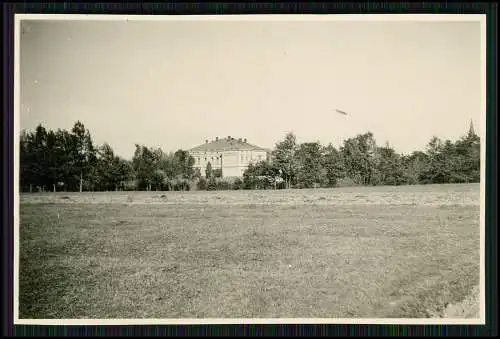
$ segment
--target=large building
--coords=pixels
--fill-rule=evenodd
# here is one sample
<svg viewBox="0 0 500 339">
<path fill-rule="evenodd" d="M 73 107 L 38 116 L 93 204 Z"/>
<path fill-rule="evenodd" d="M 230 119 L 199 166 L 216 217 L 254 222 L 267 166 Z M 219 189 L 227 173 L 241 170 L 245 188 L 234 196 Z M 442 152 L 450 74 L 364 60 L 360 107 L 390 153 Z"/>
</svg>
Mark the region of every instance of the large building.
<svg viewBox="0 0 500 339">
<path fill-rule="evenodd" d="M 206 140 L 204 144 L 197 146 L 187 151 L 195 160 L 194 168 L 198 168 L 203 176 L 205 176 L 205 170 L 209 161 L 213 170 L 222 169 L 222 177 L 241 177 L 248 167 L 250 163 L 254 163 L 268 159 L 270 150 L 253 145 L 247 142 L 247 139 L 240 138 L 236 139 L 229 136 L 225 138 L 216 137 L 213 141 Z"/>
</svg>

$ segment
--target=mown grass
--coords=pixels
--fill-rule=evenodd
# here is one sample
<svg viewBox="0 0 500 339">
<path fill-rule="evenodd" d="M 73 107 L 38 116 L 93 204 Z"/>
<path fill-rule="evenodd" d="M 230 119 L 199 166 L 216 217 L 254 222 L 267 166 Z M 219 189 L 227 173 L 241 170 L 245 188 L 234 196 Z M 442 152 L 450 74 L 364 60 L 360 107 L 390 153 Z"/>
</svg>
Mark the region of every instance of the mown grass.
<svg viewBox="0 0 500 339">
<path fill-rule="evenodd" d="M 250 318 L 299 317 L 330 318 L 429 317 L 443 311 L 446 306 L 462 301 L 479 282 L 479 206 L 359 205 L 235 205 L 191 203 L 178 204 L 74 203 L 25 203 L 21 204 L 20 247 L 20 318 Z"/>
</svg>

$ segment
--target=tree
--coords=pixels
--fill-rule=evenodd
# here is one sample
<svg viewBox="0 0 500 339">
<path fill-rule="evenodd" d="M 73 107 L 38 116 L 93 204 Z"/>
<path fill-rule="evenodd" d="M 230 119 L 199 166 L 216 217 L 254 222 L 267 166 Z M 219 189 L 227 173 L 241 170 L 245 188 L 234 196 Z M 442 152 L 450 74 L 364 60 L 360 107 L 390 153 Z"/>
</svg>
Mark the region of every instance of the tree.
<svg viewBox="0 0 500 339">
<path fill-rule="evenodd" d="M 210 161 L 209 161 L 206 166 L 205 172 L 205 176 L 207 179 L 208 180 L 212 178 L 212 167 Z"/>
<path fill-rule="evenodd" d="M 243 176 L 243 188 L 246 189 L 256 189 L 258 185 L 258 169 L 254 164 L 250 163 L 247 169 L 244 171 Z"/>
<path fill-rule="evenodd" d="M 401 159 L 404 173 L 405 183 L 411 185 L 416 184 L 425 183 L 425 179 L 423 175 L 424 170 L 428 167 L 428 158 L 427 154 L 421 151 L 415 151 L 408 155 L 403 155 Z"/>
<path fill-rule="evenodd" d="M 113 169 L 115 156 L 112 148 L 109 144 L 105 143 L 102 146 L 98 147 L 98 159 L 96 168 L 97 170 L 97 180 L 96 184 L 100 190 L 111 190 L 115 186 L 113 174 Z"/>
<path fill-rule="evenodd" d="M 184 179 L 189 180 L 193 179 L 194 175 L 194 171 L 193 167 L 195 163 L 195 159 L 186 151 L 182 150 L 179 150 L 174 153 L 174 158 L 175 158 L 178 169 L 178 174 Z"/>
<path fill-rule="evenodd" d="M 387 143 L 384 147 L 378 147 L 375 158 L 376 158 L 375 165 L 376 163 L 375 170 L 376 176 L 373 180 L 372 184 L 393 185 L 400 185 L 405 182 L 403 167 L 401 157 Z"/>
<path fill-rule="evenodd" d="M 178 169 L 175 163 L 174 153 L 167 153 L 169 154 L 164 153 L 159 161 L 158 166 L 165 174 L 164 182 L 168 189 L 169 190 L 173 190 L 174 181 L 176 180 L 177 174 Z"/>
<path fill-rule="evenodd" d="M 297 168 L 297 164 L 295 156 L 297 146 L 295 133 L 289 131 L 286 135 L 283 141 L 277 143 L 272 155 L 273 159 L 273 162 L 280 172 L 280 174 L 285 181 L 287 189 L 291 187 L 296 176 Z"/>
<path fill-rule="evenodd" d="M 442 150 L 442 156 L 443 166 L 447 168 L 448 177 L 445 178 L 444 182 L 451 183 L 462 183 L 467 181 L 466 173 L 463 171 L 464 163 L 464 158 L 457 153 L 456 145 L 450 140 L 445 140 Z"/>
<path fill-rule="evenodd" d="M 96 160 L 95 151 L 90 133 L 80 121 L 77 121 L 72 128 L 72 144 L 71 153 L 72 165 L 75 176 L 77 176 L 79 183 L 79 191 L 82 192 L 84 180 L 93 165 L 95 165 Z"/>
<path fill-rule="evenodd" d="M 139 186 L 149 191 L 151 190 L 155 170 L 158 169 L 159 161 L 158 157 L 161 154 L 145 146 L 137 145 L 136 143 L 136 148 L 133 159 L 133 166 Z"/>
<path fill-rule="evenodd" d="M 46 145 L 44 155 L 47 176 L 47 180 L 51 183 L 52 190 L 55 192 L 56 191 L 57 183 L 62 180 L 62 174 L 60 170 L 62 166 L 60 157 L 59 146 L 56 133 L 50 130 L 47 134 Z"/>
<path fill-rule="evenodd" d="M 321 160 L 322 156 L 322 150 L 319 142 L 309 142 L 300 144 L 296 151 L 297 171 L 297 181 L 300 187 L 309 188 L 317 186 L 322 186 L 325 182 L 322 169 L 322 164 Z"/>
<path fill-rule="evenodd" d="M 475 133 L 471 123 L 471 127 L 467 135 L 464 136 L 457 140 L 455 144 L 455 149 L 457 156 L 460 160 L 460 169 L 464 176 L 465 182 L 480 182 L 480 138 Z"/>
<path fill-rule="evenodd" d="M 60 171 L 62 172 L 62 183 L 65 190 L 72 190 L 72 183 L 74 180 L 74 170 L 72 160 L 72 156 L 73 138 L 70 132 L 66 130 L 61 130 L 59 129 L 56 134 L 59 145 L 59 155 L 58 157 L 61 163 Z"/>
<path fill-rule="evenodd" d="M 279 170 L 275 165 L 265 161 L 261 161 L 254 164 L 250 164 L 243 174 L 243 178 L 242 187 L 245 189 L 262 189 L 275 188 L 278 181 L 279 174 Z"/>
<path fill-rule="evenodd" d="M 270 162 L 266 161 L 262 161 L 256 164 L 262 168 L 261 172 L 261 176 L 266 180 L 265 188 L 271 188 L 269 187 L 275 188 L 273 189 L 281 188 L 281 184 L 283 181 L 280 175 L 280 172 L 278 167 L 274 164 Z"/>
<path fill-rule="evenodd" d="M 22 130 L 20 137 L 20 149 L 19 153 L 20 161 L 20 167 L 19 172 L 21 189 L 22 188 L 27 190 L 29 186 L 29 191 L 31 192 L 34 184 L 36 184 L 34 173 L 34 167 L 36 159 L 34 159 L 34 154 L 33 150 L 34 146 L 34 137 L 33 133 Z"/>
<path fill-rule="evenodd" d="M 356 137 L 345 140 L 343 145 L 341 148 L 342 158 L 343 156 L 347 176 L 351 178 L 355 182 L 359 184 L 368 185 L 372 185 L 375 169 L 375 160 L 374 156 L 376 152 L 376 143 L 372 133 L 368 131 L 367 133 L 358 135 Z"/>
<path fill-rule="evenodd" d="M 32 159 L 31 157 L 32 165 L 32 175 L 35 182 L 41 191 L 45 191 L 45 188 L 47 184 L 47 163 L 46 154 L 47 132 L 45 128 L 40 124 L 36 128 L 32 145 Z"/>
<path fill-rule="evenodd" d="M 125 182 L 133 177 L 133 170 L 131 165 L 127 160 L 115 155 L 112 148 L 109 144 L 105 143 L 100 147 L 98 149 L 98 153 L 97 166 L 95 166 L 95 174 L 94 189 L 96 188 L 100 190 L 120 190 L 124 188 Z"/>
<path fill-rule="evenodd" d="M 328 187 L 335 187 L 339 178 L 345 177 L 345 171 L 344 167 L 341 153 L 331 144 L 328 145 L 321 150 L 322 155 L 321 160 L 322 168 L 325 184 Z"/>
<path fill-rule="evenodd" d="M 152 184 L 155 188 L 157 190 L 162 190 L 163 186 L 165 182 L 166 177 L 166 173 L 161 169 L 156 169 L 153 171 L 152 178 Z"/>
<path fill-rule="evenodd" d="M 449 168 L 446 167 L 445 159 L 443 157 L 443 144 L 441 140 L 437 137 L 433 136 L 427 145 L 426 150 L 427 155 L 429 160 L 426 167 L 422 172 L 422 178 L 425 183 L 446 183 L 450 176 Z"/>
<path fill-rule="evenodd" d="M 158 159 L 157 168 L 161 169 L 164 174 L 163 184 L 167 186 L 168 190 L 182 190 L 189 189 L 189 182 L 192 180 L 201 178 L 201 172 L 194 169 L 193 166 L 195 162 L 194 158 L 186 151 L 182 150 L 178 150 L 174 153 L 162 154 L 158 153 Z"/>
<path fill-rule="evenodd" d="M 116 178 L 116 184 L 120 189 L 124 189 L 126 182 L 130 181 L 130 180 L 134 179 L 134 174 L 133 167 L 131 162 L 119 156 L 115 156 L 114 163 L 114 171 Z"/>
</svg>

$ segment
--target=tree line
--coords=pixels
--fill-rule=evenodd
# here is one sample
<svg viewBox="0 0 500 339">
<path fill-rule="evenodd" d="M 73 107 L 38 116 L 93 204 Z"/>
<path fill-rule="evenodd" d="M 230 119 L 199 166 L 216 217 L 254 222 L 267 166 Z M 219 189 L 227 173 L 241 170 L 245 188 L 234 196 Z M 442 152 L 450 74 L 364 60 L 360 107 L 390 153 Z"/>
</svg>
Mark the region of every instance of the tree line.
<svg viewBox="0 0 500 339">
<path fill-rule="evenodd" d="M 416 151 L 409 154 L 399 154 L 388 144 L 378 146 L 373 134 L 369 132 L 347 139 L 338 149 L 331 144 L 323 145 L 318 142 L 298 143 L 295 134 L 289 133 L 276 144 L 269 159 L 250 165 L 241 178 L 223 178 L 220 169 L 212 169 L 209 162 L 203 177 L 200 170 L 194 168 L 195 159 L 186 151 L 180 149 L 175 152 L 164 152 L 160 149 L 137 144 L 132 159 L 125 159 L 117 155 L 109 144 L 97 145 L 93 142 L 91 135 L 82 122 L 77 121 L 71 130 L 48 130 L 40 124 L 32 131 L 22 131 L 20 138 L 20 189 L 25 192 L 44 191 L 100 191 L 123 190 L 194 190 L 313 188 L 320 187 L 335 187 L 345 185 L 400 185 L 480 182 L 480 139 L 471 127 L 469 132 L 454 142 L 433 137 L 424 151 Z"/>
<path fill-rule="evenodd" d="M 366 186 L 459 183 L 476 183 L 480 181 L 480 139 L 471 127 L 468 133 L 454 142 L 433 137 L 428 143 L 425 151 L 415 151 L 409 154 L 399 154 L 387 143 L 382 146 L 378 146 L 373 134 L 369 132 L 345 140 L 342 146 L 337 149 L 331 144 L 324 146 L 317 142 L 307 142 L 298 144 L 294 133 L 288 133 L 282 141 L 277 143 L 272 155 L 272 160 L 251 165 L 244 175 L 243 188 L 299 188 L 336 187 L 340 185 L 361 185 Z"/>
</svg>

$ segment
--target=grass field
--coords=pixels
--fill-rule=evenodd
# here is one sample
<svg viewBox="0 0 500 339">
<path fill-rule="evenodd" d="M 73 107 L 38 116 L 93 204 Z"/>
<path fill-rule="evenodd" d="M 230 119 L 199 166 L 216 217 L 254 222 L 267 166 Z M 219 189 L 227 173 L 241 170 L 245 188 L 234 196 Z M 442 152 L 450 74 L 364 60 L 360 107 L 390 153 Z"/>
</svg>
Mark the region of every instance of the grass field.
<svg viewBox="0 0 500 339">
<path fill-rule="evenodd" d="M 326 318 L 352 317 L 361 318 L 459 316 L 478 317 L 477 304 L 470 303 L 468 312 L 449 312 L 450 307 L 469 297 L 479 284 L 479 185 L 431 185 L 425 186 L 272 191 L 57 193 L 21 194 L 20 221 L 20 318 L 296 318 L 303 317 Z"/>
</svg>

